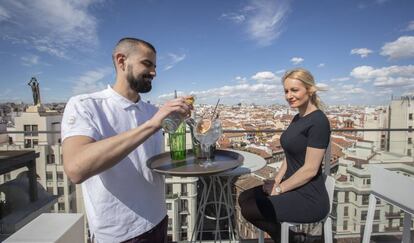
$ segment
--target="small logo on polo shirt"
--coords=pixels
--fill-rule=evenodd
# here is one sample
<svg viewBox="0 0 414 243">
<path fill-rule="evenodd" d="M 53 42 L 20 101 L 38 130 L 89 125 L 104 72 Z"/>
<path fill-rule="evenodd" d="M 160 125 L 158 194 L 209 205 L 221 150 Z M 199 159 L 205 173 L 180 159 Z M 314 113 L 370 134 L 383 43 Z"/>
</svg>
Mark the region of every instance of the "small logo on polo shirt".
<svg viewBox="0 0 414 243">
<path fill-rule="evenodd" d="M 68 124 L 71 125 L 75 124 L 76 120 L 76 117 L 74 116 L 70 116 L 67 121 Z"/>
</svg>

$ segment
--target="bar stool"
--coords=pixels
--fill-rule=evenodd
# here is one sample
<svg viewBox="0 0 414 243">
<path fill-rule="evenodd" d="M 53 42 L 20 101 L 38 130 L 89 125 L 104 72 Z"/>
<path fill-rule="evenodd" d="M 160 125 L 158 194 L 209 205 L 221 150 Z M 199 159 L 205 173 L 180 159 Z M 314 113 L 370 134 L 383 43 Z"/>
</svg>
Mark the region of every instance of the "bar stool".
<svg viewBox="0 0 414 243">
<path fill-rule="evenodd" d="M 335 186 L 335 179 L 331 176 L 326 176 L 325 179 L 325 183 L 326 189 L 328 193 L 330 208 L 328 215 L 321 221 L 319 221 L 323 224 L 324 240 L 325 243 L 331 243 L 333 242 L 332 237 L 332 219 L 330 218 L 330 214 L 332 209 L 333 201 L 333 197 Z M 281 242 L 286 243 L 290 242 L 289 241 L 289 228 L 299 224 L 303 224 L 304 223 L 294 222 L 283 222 L 281 225 Z"/>
</svg>

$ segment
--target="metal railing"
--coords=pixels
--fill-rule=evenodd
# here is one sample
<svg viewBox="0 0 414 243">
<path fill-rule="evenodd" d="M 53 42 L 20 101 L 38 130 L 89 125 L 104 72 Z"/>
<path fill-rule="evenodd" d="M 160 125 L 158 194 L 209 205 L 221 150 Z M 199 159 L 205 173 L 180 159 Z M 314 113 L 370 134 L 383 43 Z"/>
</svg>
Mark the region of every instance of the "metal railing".
<svg viewBox="0 0 414 243">
<path fill-rule="evenodd" d="M 352 207 L 357 210 L 356 216 L 350 208 L 348 215 L 349 216 L 339 215 L 337 217 L 338 211 L 335 212 L 335 219 L 342 217 L 344 220 L 348 220 L 346 226 L 347 230 L 344 230 L 345 226 L 344 221 L 341 222 L 334 220 L 334 234 L 340 237 L 347 234 L 352 235 L 356 238 L 360 238 L 362 233 L 360 230 L 352 231 L 356 233 L 350 233 L 353 228 L 359 229 L 363 223 L 360 212 L 359 212 L 356 204 L 352 204 L 348 198 L 347 206 Z M 348 133 L 371 132 L 383 132 L 387 133 L 398 132 L 406 132 L 411 133 L 414 129 L 412 128 L 403 128 L 381 129 L 350 129 L 343 128 L 339 129 L 332 129 L 332 135 L 338 135 Z M 256 133 L 275 134 L 284 132 L 284 129 L 269 129 L 247 130 L 224 129 L 223 134 L 248 133 L 255 135 L 261 135 Z M 379 226 L 380 232 L 373 232 L 378 234 L 389 233 L 398 235 L 401 231 L 399 226 L 389 226 L 388 223 L 384 223 L 378 222 Z M 0 131 L 0 134 L 29 134 L 33 136 L 34 134 L 38 135 L 45 134 L 60 134 L 60 131 Z M 395 213 L 389 213 L 384 210 L 379 217 L 380 221 L 386 222 L 387 218 L 397 219 L 402 216 Z M 334 201 L 334 205 L 338 206 L 344 203 L 344 199 L 338 200 L 338 197 Z M 402 142 L 406 143 L 409 141 L 402 140 L 397 141 L 387 141 L 390 142 Z M 387 148 L 376 148 L 385 152 Z M 360 196 L 355 193 L 351 191 L 356 196 Z M 348 180 L 346 183 L 353 183 Z M 387 204 L 380 204 L 384 207 Z M 176 197 L 171 195 L 171 199 Z M 45 145 L 37 145 L 41 147 Z M 184 196 L 184 192 L 183 195 L 176 195 L 179 196 Z M 369 185 L 363 185 L 366 186 L 369 188 Z M 353 220 L 349 219 L 353 217 Z M 356 168 L 363 169 L 358 167 Z"/>
</svg>

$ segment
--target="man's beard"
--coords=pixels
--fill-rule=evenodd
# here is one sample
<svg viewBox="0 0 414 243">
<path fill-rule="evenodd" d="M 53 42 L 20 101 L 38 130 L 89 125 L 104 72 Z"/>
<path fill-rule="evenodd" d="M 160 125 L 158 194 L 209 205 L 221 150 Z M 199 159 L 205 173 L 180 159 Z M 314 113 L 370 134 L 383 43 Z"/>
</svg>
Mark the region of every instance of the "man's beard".
<svg viewBox="0 0 414 243">
<path fill-rule="evenodd" d="M 127 80 L 130 86 L 130 88 L 138 93 L 147 93 L 152 90 L 152 85 L 151 81 L 152 79 L 152 75 L 148 74 L 144 74 L 140 77 L 135 78 L 133 75 L 132 68 L 132 67 L 133 66 L 129 65 L 127 67 L 128 74 L 127 75 Z"/>
</svg>

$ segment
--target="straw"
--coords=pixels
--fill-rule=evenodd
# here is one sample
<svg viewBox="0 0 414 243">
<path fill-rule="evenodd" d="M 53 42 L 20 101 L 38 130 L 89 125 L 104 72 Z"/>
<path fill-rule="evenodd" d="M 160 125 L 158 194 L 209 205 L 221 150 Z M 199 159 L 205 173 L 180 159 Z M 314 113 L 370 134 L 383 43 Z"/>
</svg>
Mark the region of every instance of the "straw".
<svg viewBox="0 0 414 243">
<path fill-rule="evenodd" d="M 220 101 L 220 98 L 219 98 L 215 107 L 212 114 L 211 120 L 213 121 L 214 120 L 214 116 L 216 112 L 216 110 Z"/>
</svg>

